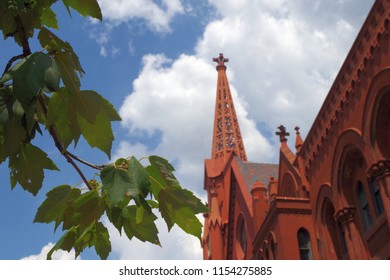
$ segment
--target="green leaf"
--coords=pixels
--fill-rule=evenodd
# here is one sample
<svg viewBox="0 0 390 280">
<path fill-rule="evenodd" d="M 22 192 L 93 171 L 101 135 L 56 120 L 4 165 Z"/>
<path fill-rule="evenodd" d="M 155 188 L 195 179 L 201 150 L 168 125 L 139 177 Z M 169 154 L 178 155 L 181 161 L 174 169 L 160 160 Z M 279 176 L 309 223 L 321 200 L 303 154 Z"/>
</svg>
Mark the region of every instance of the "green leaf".
<svg viewBox="0 0 390 280">
<path fill-rule="evenodd" d="M 203 204 L 201 200 L 197 197 L 189 190 L 181 188 L 182 189 L 174 189 L 169 191 L 170 195 L 174 198 L 172 199 L 179 201 L 182 205 L 186 207 L 190 207 L 194 213 L 198 214 L 201 213 L 205 213 L 209 211 L 209 209 Z"/>
<path fill-rule="evenodd" d="M 106 227 L 100 222 L 99 222 L 97 223 L 96 224 L 96 241 L 95 248 L 96 252 L 100 257 L 100 258 L 105 260 L 108 256 L 111 251 L 111 244 L 109 236 L 109 233 Z"/>
<path fill-rule="evenodd" d="M 12 106 L 15 100 L 11 90 L 10 87 L 0 88 L 0 124 L 2 124 L 9 120 L 12 115 Z"/>
<path fill-rule="evenodd" d="M 38 39 L 42 47 L 48 50 L 53 56 L 56 63 L 57 69 L 62 79 L 64 84 L 70 92 L 75 93 L 80 92 L 80 81 L 79 76 L 82 76 L 84 72 L 79 61 L 78 57 L 69 43 L 62 40 L 53 33 L 47 29 L 42 26 L 40 32 L 38 35 Z"/>
<path fill-rule="evenodd" d="M 70 103 L 70 96 L 66 90 L 67 89 L 62 88 L 59 92 L 56 92 L 52 95 L 48 104 L 47 116 L 46 127 L 48 128 L 54 125 L 64 148 L 66 149 L 74 139 L 76 145 L 79 138 L 81 134 L 78 124 L 77 120 L 77 116 L 68 109 L 72 107 Z"/>
<path fill-rule="evenodd" d="M 80 255 L 83 250 L 88 246 L 91 247 L 95 245 L 96 243 L 96 237 L 95 222 L 93 222 L 86 227 L 82 229 L 79 228 L 81 227 L 77 227 L 77 231 L 76 232 L 77 234 L 75 242 L 73 246 L 75 250 L 76 258 Z"/>
<path fill-rule="evenodd" d="M 96 118 L 94 123 L 89 123 L 84 119 L 79 117 L 78 122 L 81 133 L 91 147 L 96 147 L 105 153 L 109 159 L 111 156 L 111 152 L 112 144 L 114 137 L 111 127 L 111 122 L 106 116 L 101 113 L 99 113 Z"/>
<path fill-rule="evenodd" d="M 94 124 L 97 114 L 101 113 L 105 116 L 112 121 L 120 121 L 121 119 L 117 112 L 114 108 L 112 104 L 95 91 L 89 90 L 83 90 L 78 94 L 72 95 L 75 100 L 75 104 L 80 116 L 89 122 Z"/>
<path fill-rule="evenodd" d="M 201 241 L 202 227 L 203 227 L 201 223 L 198 218 L 194 215 L 194 213 L 192 209 L 187 207 L 185 207 L 173 211 L 173 217 L 175 222 L 183 231 L 196 237 Z"/>
<path fill-rule="evenodd" d="M 52 60 L 52 62 L 51 67 L 47 68 L 45 71 L 45 85 L 43 89 L 45 92 L 50 93 L 59 90 L 60 82 L 60 77 L 61 79 L 59 68 L 56 62 L 57 61 Z"/>
<path fill-rule="evenodd" d="M 111 121 L 120 120 L 119 116 L 111 104 L 97 93 L 93 91 L 83 91 L 73 94 L 65 88 L 61 88 L 58 93 L 54 93 L 50 101 L 48 106 L 47 127 L 55 125 L 58 133 L 62 141 L 65 148 L 74 140 L 76 145 L 81 133 L 91 147 L 96 147 L 103 151 L 110 157 L 111 149 L 114 138 L 111 127 Z"/>
<path fill-rule="evenodd" d="M 82 194 L 78 188 L 73 188 L 68 185 L 62 185 L 52 189 L 46 194 L 47 198 L 41 205 L 38 210 L 34 219 L 34 223 L 38 222 L 41 223 L 48 223 L 55 222 L 55 230 L 63 220 L 65 210 Z"/>
<path fill-rule="evenodd" d="M 158 202 L 157 202 L 153 200 L 146 200 L 146 201 L 150 206 L 151 208 L 158 209 L 159 207 L 159 206 Z"/>
<path fill-rule="evenodd" d="M 4 148 L 0 153 L 4 153 L 8 156 L 16 152 L 18 148 L 26 138 L 26 131 L 24 127 L 23 128 L 21 119 L 14 117 L 13 117 L 5 123 L 3 128 L 4 132 L 3 131 L 4 137 Z"/>
<path fill-rule="evenodd" d="M 64 229 L 70 228 L 72 226 L 78 225 L 81 230 L 87 227 L 92 223 L 99 220 L 104 213 L 105 205 L 103 200 L 99 194 L 96 190 L 92 190 L 83 194 L 75 200 L 72 204 L 72 208 L 73 214 L 70 220 L 64 220 Z"/>
<path fill-rule="evenodd" d="M 74 60 L 74 57 L 71 52 L 57 52 L 59 53 L 55 53 L 54 58 L 58 66 L 61 77 L 65 86 L 73 93 L 77 93 L 80 89 L 80 80 L 78 74 L 81 73 L 81 72 L 79 67 Z M 77 61 L 78 63 L 78 58 Z"/>
<path fill-rule="evenodd" d="M 151 179 L 151 189 L 158 203 L 159 210 L 168 227 L 168 231 L 176 224 L 186 232 L 195 236 L 201 238 L 201 225 L 195 214 L 207 212 L 208 208 L 190 191 L 182 188 L 180 184 L 173 174 L 174 168 L 167 160 L 157 156 L 150 156 L 149 160 L 151 164 L 146 169 Z"/>
<path fill-rule="evenodd" d="M 45 7 L 42 9 L 42 13 L 40 18 L 43 25 L 45 25 L 52 28 L 58 29 L 58 23 L 56 17 L 56 15 L 50 7 Z"/>
<path fill-rule="evenodd" d="M 15 99 L 14 98 L 14 102 L 12 106 L 12 111 L 13 115 L 17 116 L 16 117 L 21 119 L 23 117 L 24 113 L 25 113 L 23 108 L 19 101 Z"/>
<path fill-rule="evenodd" d="M 120 234 L 121 232 L 122 234 L 123 223 L 122 208 L 120 207 L 115 206 L 107 208 L 107 216 L 112 224 L 116 227 Z"/>
<path fill-rule="evenodd" d="M 69 252 L 74 246 L 77 239 L 77 229 L 74 227 L 66 232 L 57 242 L 53 247 L 48 253 L 47 255 L 47 259 L 50 260 L 52 259 L 52 255 L 55 251 L 59 250 L 63 250 Z"/>
<path fill-rule="evenodd" d="M 73 99 L 72 103 L 75 105 L 72 109 L 78 112 L 78 123 L 82 134 L 91 147 L 96 147 L 106 153 L 109 158 L 110 158 L 112 144 L 114 137 L 111 127 L 111 121 L 116 121 L 121 120 L 118 114 L 112 105 L 100 95 L 94 91 L 84 90 L 77 94 L 73 95 Z"/>
<path fill-rule="evenodd" d="M 3 124 L 5 128 L 5 132 L 7 135 L 7 150 L 6 152 L 8 155 L 13 153 L 16 149 L 19 142 L 30 142 L 34 138 L 36 130 L 40 131 L 39 125 L 37 123 L 38 118 L 36 112 L 36 102 L 30 102 L 24 109 L 18 100 L 16 100 L 10 88 L 5 88 L 0 91 L 0 124 Z"/>
<path fill-rule="evenodd" d="M 106 193 L 110 207 L 111 206 L 117 205 L 129 197 L 133 198 L 139 204 L 138 188 L 133 179 L 129 176 L 127 172 L 121 169 L 116 168 L 110 164 L 104 168 L 101 172 L 100 176 L 103 184 L 103 189 Z"/>
<path fill-rule="evenodd" d="M 36 109 L 36 104 L 37 103 L 33 102 L 26 106 L 25 113 L 25 119 L 24 117 L 25 125 L 26 130 L 27 128 L 27 133 L 30 137 L 32 139 L 34 138 L 36 125 L 37 124 Z"/>
<path fill-rule="evenodd" d="M 133 155 L 129 160 L 128 165 L 128 173 L 130 177 L 134 179 L 134 180 L 138 186 L 138 188 L 143 196 L 144 197 L 146 197 L 149 193 L 151 185 L 150 182 L 149 176 L 145 169 L 140 163 Z"/>
<path fill-rule="evenodd" d="M 130 240 L 135 237 L 144 242 L 146 241 L 157 245 L 161 245 L 158 236 L 158 230 L 154 222 L 158 218 L 154 214 L 143 210 L 135 205 L 125 207 L 122 212 L 123 220 L 123 227 L 126 234 Z M 143 215 L 142 220 L 137 222 L 136 217 L 137 215 L 137 211 L 141 211 Z"/>
<path fill-rule="evenodd" d="M 28 143 L 21 146 L 18 150 L 18 154 L 10 156 L 9 165 L 11 172 L 10 178 L 14 183 L 11 187 L 15 187 L 15 182 L 17 182 L 26 190 L 30 192 L 34 195 L 36 195 L 42 186 L 42 184 L 44 177 L 44 169 L 54 170 L 58 170 L 54 163 L 47 156 L 47 154 L 37 147 Z"/>
<path fill-rule="evenodd" d="M 138 224 L 142 223 L 144 216 L 145 208 L 141 207 L 137 207 L 136 216 L 136 224 Z"/>
<path fill-rule="evenodd" d="M 53 79 L 53 74 L 57 71 L 52 69 L 57 67 L 53 65 L 53 60 L 49 55 L 41 52 L 36 52 L 25 58 L 13 67 L 2 79 L 6 80 L 13 79 L 13 91 L 16 98 L 25 109 L 29 104 L 38 95 L 39 91 L 45 87 L 56 87 L 56 83 Z M 50 85 L 47 85 L 48 81 Z"/>
<path fill-rule="evenodd" d="M 70 14 L 70 12 L 69 7 L 73 8 L 83 16 L 90 16 L 100 20 L 102 20 L 102 15 L 100 7 L 97 1 L 95 0 L 63 0 L 63 3 L 67 9 Z"/>
</svg>

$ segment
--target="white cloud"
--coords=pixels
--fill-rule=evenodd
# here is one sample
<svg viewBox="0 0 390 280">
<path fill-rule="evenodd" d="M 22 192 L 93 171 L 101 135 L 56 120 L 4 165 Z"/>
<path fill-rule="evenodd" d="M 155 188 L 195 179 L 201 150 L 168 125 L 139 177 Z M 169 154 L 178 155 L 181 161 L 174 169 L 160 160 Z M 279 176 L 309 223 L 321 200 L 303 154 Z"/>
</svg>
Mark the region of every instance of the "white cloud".
<svg viewBox="0 0 390 280">
<path fill-rule="evenodd" d="M 293 136 L 293 127 L 299 125 L 304 135 L 308 131 L 353 40 L 356 35 L 372 1 L 361 0 L 353 1 L 298 0 L 294 1 L 248 0 L 227 1 L 219 0 L 208 0 L 217 10 L 218 17 L 207 24 L 202 37 L 194 48 L 194 55 L 182 55 L 173 61 L 162 54 L 149 54 L 144 56 L 142 70 L 133 84 L 133 90 L 127 97 L 120 110 L 124 126 L 130 134 L 151 137 L 158 131 L 162 138 L 153 148 L 136 142 L 122 142 L 120 146 L 121 153 L 156 153 L 165 157 L 175 164 L 178 177 L 185 185 L 199 194 L 203 194 L 203 163 L 205 158 L 209 158 L 211 153 L 211 140 L 215 98 L 215 91 L 217 74 L 210 60 L 222 51 L 230 60 L 227 71 L 246 150 L 249 160 L 265 162 L 277 161 L 279 145 L 274 132 L 279 124 L 284 124 Z M 157 256 L 146 250 L 142 258 L 166 258 L 165 252 Z M 131 246 L 127 249 L 121 249 L 121 256 L 131 254 Z M 176 244 L 167 242 L 167 252 L 173 251 Z M 288 141 L 293 151 L 294 136 Z M 194 244 L 190 242 L 184 248 L 190 248 Z M 170 235 L 172 239 L 177 239 L 176 235 Z M 272 134 L 272 138 L 263 137 Z M 262 131 L 257 130 L 261 125 Z"/>
<path fill-rule="evenodd" d="M 107 52 L 106 47 L 102 46 L 100 48 L 100 55 L 104 57 L 107 57 Z"/>
<path fill-rule="evenodd" d="M 170 31 L 170 24 L 172 19 L 175 15 L 184 13 L 184 8 L 180 0 L 164 0 L 160 1 L 148 0 L 99 0 L 99 2 L 104 19 L 109 21 L 118 23 L 127 22 L 134 19 L 143 19 L 151 29 L 158 32 L 166 32 Z"/>
<path fill-rule="evenodd" d="M 129 54 L 133 56 L 135 54 L 135 50 L 136 51 L 133 43 L 132 40 L 129 40 L 128 43 L 128 50 Z"/>
<path fill-rule="evenodd" d="M 118 259 L 124 260 L 129 259 L 157 259 L 155 260 L 162 259 L 201 259 L 202 253 L 199 239 L 191 235 L 186 234 L 179 228 L 175 226 L 168 232 L 167 227 L 164 223 L 161 217 L 155 222 L 159 230 L 159 239 L 162 247 L 147 242 L 143 242 L 135 238 L 133 238 L 130 242 L 124 232 L 120 235 L 117 229 L 112 226 L 109 222 L 105 223 L 109 231 L 112 245 L 112 253 L 116 255 Z"/>
<path fill-rule="evenodd" d="M 46 260 L 47 258 L 47 253 L 53 248 L 54 244 L 52 243 L 48 243 L 48 244 L 44 246 L 41 250 L 41 252 L 36 255 L 33 255 L 22 258 L 22 260 Z M 75 253 L 73 249 L 69 252 L 61 250 L 60 250 L 53 252 L 52 259 L 55 260 L 74 260 L 75 258 Z M 80 260 L 80 257 L 76 258 Z"/>
<path fill-rule="evenodd" d="M 111 35 L 114 29 L 115 29 L 122 24 L 126 24 L 138 26 L 135 22 L 140 22 L 142 26 L 146 26 L 150 30 L 157 33 L 163 34 L 171 32 L 171 23 L 174 17 L 190 11 L 190 7 L 184 7 L 181 0 L 163 0 L 159 1 L 153 0 L 98 0 L 104 19 L 104 24 L 95 19 L 90 19 L 88 27 L 89 37 L 97 42 L 100 47 L 100 55 L 107 58 L 108 56 L 115 57 L 121 50 L 115 46 L 111 47 L 109 45 L 112 40 Z M 128 49 L 127 49 L 132 56 L 135 51 L 134 45 L 129 40 Z"/>
</svg>

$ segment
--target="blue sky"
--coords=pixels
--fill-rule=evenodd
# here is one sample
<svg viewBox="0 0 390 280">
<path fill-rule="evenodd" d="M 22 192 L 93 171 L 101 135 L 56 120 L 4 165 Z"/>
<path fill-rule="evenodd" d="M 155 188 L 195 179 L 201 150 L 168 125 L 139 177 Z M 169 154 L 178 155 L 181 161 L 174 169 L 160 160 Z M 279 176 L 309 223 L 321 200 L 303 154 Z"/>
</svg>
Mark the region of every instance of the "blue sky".
<svg viewBox="0 0 390 280">
<path fill-rule="evenodd" d="M 80 17 L 74 11 L 71 18 L 61 5 L 56 7 L 60 28 L 57 34 L 72 44 L 86 73 L 82 81 L 82 88 L 96 90 L 111 102 L 121 114 L 123 121 L 113 125 L 115 139 L 112 152 L 113 158 L 133 155 L 140 157 L 150 154 L 159 154 L 174 163 L 179 180 L 205 200 L 203 188 L 203 161 L 210 156 L 213 115 L 215 98 L 216 74 L 212 59 L 222 52 L 229 58 L 228 75 L 249 161 L 276 162 L 278 157 L 278 144 L 274 136 L 275 128 L 283 123 L 291 133 L 295 125 L 301 126 L 302 136 L 306 134 L 374 0 L 207 0 L 100 0 L 104 19 L 102 23 Z M 62 172 L 47 172 L 43 190 L 35 197 L 17 187 L 11 192 L 7 166 L 0 165 L 0 259 L 41 258 L 48 249 L 48 244 L 57 240 L 61 232 L 53 234 L 53 225 L 32 224 L 36 210 L 51 187 L 66 183 L 72 185 L 78 184 L 80 179 L 73 169 L 69 167 L 48 138 L 37 139 L 37 144 L 42 145 L 60 168 Z M 160 222 L 162 248 L 136 241 L 128 242 L 110 227 L 113 249 L 110 259 L 187 259 L 202 258 L 198 239 L 185 235 L 175 228 L 168 234 Z M 102 152 L 88 148 L 82 141 L 76 149 L 78 155 L 92 162 L 103 163 L 109 161 Z M 0 41 L 0 61 L 4 66 L 7 60 L 21 51 L 10 41 Z M 80 257 L 84 259 L 96 258 L 94 251 L 88 251 Z M 70 258 L 67 254 L 58 253 L 57 258 Z"/>
</svg>

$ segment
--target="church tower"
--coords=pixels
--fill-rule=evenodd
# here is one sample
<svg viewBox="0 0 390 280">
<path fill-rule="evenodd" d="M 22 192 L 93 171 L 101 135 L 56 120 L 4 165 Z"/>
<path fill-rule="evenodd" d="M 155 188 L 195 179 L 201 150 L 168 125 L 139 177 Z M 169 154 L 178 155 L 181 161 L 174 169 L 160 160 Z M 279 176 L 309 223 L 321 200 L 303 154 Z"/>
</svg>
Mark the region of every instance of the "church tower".
<svg viewBox="0 0 390 280">
<path fill-rule="evenodd" d="M 202 245 L 204 250 L 204 259 L 224 259 L 229 258 L 229 240 L 231 237 L 228 226 L 231 215 L 231 203 L 233 194 L 231 180 L 231 175 L 226 167 L 233 158 L 238 157 L 245 163 L 247 159 L 242 138 L 226 73 L 227 68 L 225 64 L 229 60 L 221 54 L 212 60 L 217 63 L 216 69 L 218 74 L 217 83 L 215 109 L 211 159 L 205 160 L 205 179 L 204 186 L 207 191 L 210 213 L 205 215 L 205 227 Z"/>
<path fill-rule="evenodd" d="M 218 73 L 214 121 L 214 126 L 212 150 L 212 159 L 216 167 L 225 164 L 231 153 L 234 151 L 236 156 L 240 157 L 243 161 L 247 160 L 244 146 L 238 122 L 226 73 L 226 67 L 225 63 L 229 61 L 226 57 L 225 59 L 222 53 L 218 58 L 214 58 L 213 61 L 217 63 L 216 69 Z"/>
</svg>

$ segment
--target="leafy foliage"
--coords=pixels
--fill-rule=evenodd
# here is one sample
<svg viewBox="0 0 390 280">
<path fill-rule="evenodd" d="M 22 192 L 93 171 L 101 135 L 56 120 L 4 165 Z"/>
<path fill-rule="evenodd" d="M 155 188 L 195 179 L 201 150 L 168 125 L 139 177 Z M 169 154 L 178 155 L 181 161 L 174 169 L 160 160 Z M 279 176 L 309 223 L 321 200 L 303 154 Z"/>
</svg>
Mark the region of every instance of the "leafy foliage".
<svg viewBox="0 0 390 280">
<path fill-rule="evenodd" d="M 91 147 L 97 147 L 110 158 L 114 137 L 111 126 L 112 121 L 120 121 L 120 117 L 112 105 L 98 93 L 92 90 L 81 90 L 81 78 L 84 72 L 79 60 L 70 43 L 62 40 L 48 28 L 58 29 L 58 20 L 51 6 L 59 0 L 8 0 L 0 2 L 0 28 L 5 39 L 12 38 L 22 49 L 22 54 L 10 58 L 0 79 L 0 163 L 9 162 L 11 188 L 20 186 L 34 195 L 40 191 L 44 180 L 45 170 L 59 170 L 45 152 L 33 144 L 37 132 L 42 135 L 44 130 L 49 134 L 58 150 L 79 174 L 88 190 L 84 191 L 77 186 L 61 185 L 53 188 L 47 193 L 46 198 L 37 211 L 34 222 L 39 223 L 53 223 L 56 231 L 60 226 L 64 233 L 47 255 L 48 260 L 56 250 L 75 250 L 77 257 L 86 247 L 94 247 L 99 257 L 106 260 L 111 250 L 109 232 L 101 220 L 105 215 L 120 233 L 124 232 L 129 239 L 136 238 L 142 241 L 160 245 L 155 212 L 159 211 L 169 230 L 176 224 L 186 232 L 200 238 L 202 225 L 195 216 L 208 210 L 193 193 L 183 188 L 173 174 L 175 168 L 166 160 L 157 156 L 149 156 L 149 164 L 145 167 L 135 157 L 121 158 L 109 165 L 97 165 L 86 162 L 67 150 L 72 142 L 75 147 L 82 136 Z M 74 10 L 83 16 L 88 16 L 102 20 L 101 10 L 96 0 L 61 0 L 69 14 Z M 77 165 L 84 164 L 96 170 L 100 180 L 92 179 L 88 180 Z M 37 38 L 42 47 L 41 51 L 31 52 L 29 41 L 34 37 L 34 31 L 38 31 Z"/>
</svg>

